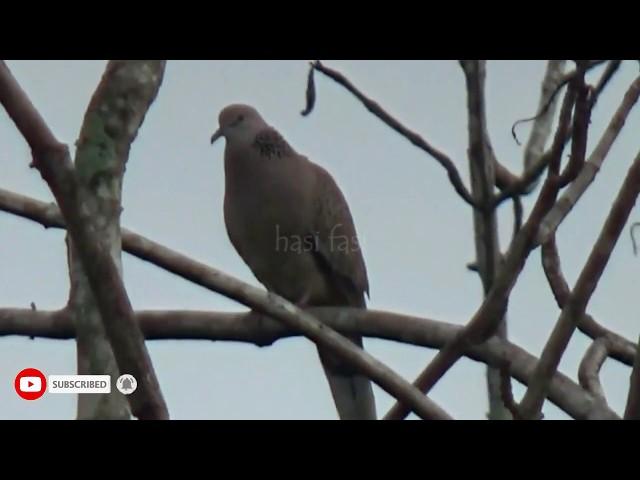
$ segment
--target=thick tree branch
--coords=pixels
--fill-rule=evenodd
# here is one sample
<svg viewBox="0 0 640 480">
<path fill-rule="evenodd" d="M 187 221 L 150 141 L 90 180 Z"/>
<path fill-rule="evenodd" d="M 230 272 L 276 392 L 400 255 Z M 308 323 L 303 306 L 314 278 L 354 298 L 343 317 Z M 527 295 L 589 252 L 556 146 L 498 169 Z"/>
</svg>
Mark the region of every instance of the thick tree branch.
<svg viewBox="0 0 640 480">
<path fill-rule="evenodd" d="M 446 154 L 434 147 L 418 134 L 404 126 L 396 119 L 388 113 L 376 102 L 369 98 L 351 83 L 352 82 L 339 72 L 323 65 L 320 61 L 311 62 L 311 70 L 319 71 L 342 86 L 355 96 L 365 107 L 370 112 L 399 134 L 407 139 L 415 146 L 426 152 L 438 162 L 447 172 L 450 181 L 455 190 L 468 204 L 480 209 L 480 207 L 466 188 L 454 163 Z M 307 114 L 311 111 L 309 104 L 305 110 Z M 315 99 L 315 95 L 311 98 Z"/>
<path fill-rule="evenodd" d="M 548 341 L 544 348 L 532 381 L 521 403 L 521 410 L 524 418 L 536 418 L 540 412 L 545 398 L 549 380 L 556 369 L 574 331 L 585 313 L 586 307 L 595 289 L 627 220 L 640 192 L 640 153 L 638 153 L 628 173 L 597 240 L 564 308 Z"/>
<path fill-rule="evenodd" d="M 472 192 L 477 203 L 484 206 L 490 205 L 493 197 L 494 186 L 496 182 L 494 166 L 498 163 L 494 158 L 487 126 L 485 102 L 485 90 L 486 62 L 478 60 L 461 60 L 460 63 L 465 75 L 467 94 L 468 126 L 468 150 Z M 488 208 L 474 211 L 475 249 L 479 272 L 483 287 L 483 296 L 487 295 L 494 282 L 500 259 L 496 210 Z M 502 377 L 499 370 L 489 367 L 487 371 L 487 379 L 489 402 L 489 419 L 511 419 L 510 413 L 502 401 L 503 393 Z M 504 317 L 493 333 L 502 338 L 506 338 L 507 332 Z"/>
<path fill-rule="evenodd" d="M 126 60 L 122 61 L 109 61 L 99 84 L 92 97 L 85 114 L 76 149 L 75 164 L 76 178 L 84 203 L 81 207 L 88 213 L 93 228 L 110 254 L 121 276 L 121 243 L 120 220 L 123 177 L 131 146 L 150 106 L 157 96 L 163 78 L 165 62 L 149 60 L 136 61 Z M 77 353 L 78 373 L 89 375 L 110 375 L 114 385 L 120 373 L 93 294 L 72 239 L 67 239 L 70 282 L 69 305 L 77 326 Z M 129 419 L 127 398 L 116 391 L 108 394 L 79 394 L 78 399 L 78 419 Z"/>
<path fill-rule="evenodd" d="M 285 338 L 299 336 L 299 332 L 267 317 L 246 313 L 183 311 L 139 311 L 136 316 L 147 340 L 177 339 L 248 342 L 260 346 L 266 346 Z M 308 311 L 331 327 L 346 334 L 361 334 L 365 336 L 438 349 L 452 341 L 462 328 L 458 325 L 388 312 L 356 309 L 314 308 Z M 34 311 L 30 309 L 0 309 L 0 336 L 13 335 L 59 339 L 69 339 L 74 337 L 74 325 L 65 310 L 53 312 Z M 506 369 L 515 379 L 527 385 L 538 359 L 521 348 L 509 342 L 493 337 L 483 344 L 471 347 L 465 354 L 470 359 Z M 617 418 L 616 414 L 560 372 L 555 372 L 549 391 L 549 400 L 572 417 L 578 419 L 601 418 Z"/>
<path fill-rule="evenodd" d="M 271 316 L 281 321 L 290 328 L 301 332 L 315 342 L 330 349 L 361 370 L 390 394 L 410 401 L 417 414 L 426 418 L 450 418 L 446 413 L 390 369 L 363 350 L 354 347 L 352 343 L 319 322 L 311 316 L 277 296 L 230 277 L 224 273 L 183 255 L 144 237 L 124 229 L 122 233 L 123 249 L 131 254 L 203 287 L 237 301 L 257 311 Z M 5 191 L 0 189 L 0 209 L 18 214 L 25 212 L 24 216 L 40 223 L 47 227 L 62 227 L 61 219 L 54 208 L 44 203 Z"/>
<path fill-rule="evenodd" d="M 135 320 L 132 308 L 121 278 L 110 254 L 97 233 L 91 226 L 91 217 L 81 208 L 84 202 L 66 146 L 58 142 L 13 76 L 4 62 L 0 62 L 0 101 L 32 149 L 33 163 L 49 186 L 59 206 L 79 254 L 83 269 L 86 273 L 119 366 L 121 371 L 130 373 L 138 379 L 140 387 L 128 397 L 133 414 L 142 419 L 168 419 L 168 412 L 140 330 Z"/>
</svg>

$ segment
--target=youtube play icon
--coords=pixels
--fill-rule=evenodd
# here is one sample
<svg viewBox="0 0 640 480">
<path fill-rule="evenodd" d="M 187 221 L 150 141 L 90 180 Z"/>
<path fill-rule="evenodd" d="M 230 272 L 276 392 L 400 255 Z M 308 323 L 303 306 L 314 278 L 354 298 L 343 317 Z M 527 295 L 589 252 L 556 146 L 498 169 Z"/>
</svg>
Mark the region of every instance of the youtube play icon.
<svg viewBox="0 0 640 480">
<path fill-rule="evenodd" d="M 41 397 L 46 392 L 46 378 L 42 372 L 33 368 L 27 368 L 18 373 L 14 382 L 14 386 L 17 393 L 20 397 L 26 400 L 35 400 Z"/>
</svg>

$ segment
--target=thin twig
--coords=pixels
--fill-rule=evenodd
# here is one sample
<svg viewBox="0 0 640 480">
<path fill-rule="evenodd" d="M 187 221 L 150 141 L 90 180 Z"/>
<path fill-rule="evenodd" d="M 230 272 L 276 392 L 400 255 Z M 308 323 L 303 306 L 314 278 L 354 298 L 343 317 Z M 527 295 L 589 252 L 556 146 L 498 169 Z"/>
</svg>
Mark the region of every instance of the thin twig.
<svg viewBox="0 0 640 480">
<path fill-rule="evenodd" d="M 606 403 L 606 397 L 599 378 L 599 373 L 601 368 L 609 355 L 609 341 L 606 337 L 602 337 L 595 340 L 586 351 L 579 366 L 578 375 L 579 381 L 581 386 L 595 397 Z"/>
<path fill-rule="evenodd" d="M 518 145 L 520 145 L 520 143 L 515 132 L 516 127 L 521 124 L 537 120 L 547 114 L 557 95 L 562 89 L 578 76 L 582 76 L 588 71 L 607 61 L 605 60 L 594 60 L 585 62 L 577 61 L 578 65 L 576 69 L 564 75 L 559 81 L 555 89 L 549 97 L 543 108 L 533 117 L 517 120 L 513 125 L 511 130 L 512 136 Z"/>
<path fill-rule="evenodd" d="M 595 87 L 592 95 L 590 101 L 590 109 L 594 108 L 601 94 L 609 83 L 615 74 L 619 69 L 623 61 L 617 60 L 611 60 L 608 64 L 598 82 Z"/>
<path fill-rule="evenodd" d="M 569 88 L 564 97 L 560 112 L 559 124 L 554 135 L 553 143 L 549 150 L 542 155 L 539 159 L 520 179 L 503 190 L 496 196 L 493 203 L 493 208 L 497 207 L 500 203 L 509 198 L 526 193 L 529 186 L 538 181 L 538 179 L 549 166 L 551 173 L 558 174 L 561 161 L 561 153 L 566 144 L 566 140 L 569 136 L 572 117 L 572 110 L 575 100 L 575 89 Z"/>
<path fill-rule="evenodd" d="M 630 378 L 629 390 L 624 414 L 624 418 L 630 420 L 640 420 L 640 347 L 638 347 L 636 351 L 635 360 Z"/>
<path fill-rule="evenodd" d="M 518 405 L 513 396 L 512 384 L 511 377 L 508 366 L 500 367 L 500 382 L 502 402 L 509 411 L 514 420 L 520 420 L 521 416 Z"/>
<path fill-rule="evenodd" d="M 353 85 L 344 75 L 337 71 L 323 65 L 319 60 L 311 64 L 311 69 L 319 71 L 342 86 L 355 96 L 368 110 L 395 131 L 407 139 L 414 145 L 427 153 L 432 157 L 447 171 L 448 177 L 455 190 L 468 204 L 477 208 L 481 208 L 473 198 L 465 186 L 457 169 L 453 161 L 444 153 L 434 147 L 418 134 L 404 126 L 396 119 L 388 113 L 376 102 L 369 98 Z"/>
</svg>

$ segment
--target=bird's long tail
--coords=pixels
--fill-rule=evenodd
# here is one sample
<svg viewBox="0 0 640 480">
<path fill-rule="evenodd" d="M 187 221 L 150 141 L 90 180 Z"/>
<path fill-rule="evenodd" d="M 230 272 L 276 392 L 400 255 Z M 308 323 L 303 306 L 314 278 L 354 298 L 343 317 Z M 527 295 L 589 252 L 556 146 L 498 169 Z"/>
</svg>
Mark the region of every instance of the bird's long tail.
<svg viewBox="0 0 640 480">
<path fill-rule="evenodd" d="M 373 393 L 371 381 L 366 377 L 356 373 L 337 359 L 331 354 L 319 348 L 318 353 L 326 375 L 339 416 L 341 420 L 373 420 L 377 418 L 375 401 Z M 348 338 L 361 348 L 363 347 L 362 336 L 348 336 Z"/>
</svg>

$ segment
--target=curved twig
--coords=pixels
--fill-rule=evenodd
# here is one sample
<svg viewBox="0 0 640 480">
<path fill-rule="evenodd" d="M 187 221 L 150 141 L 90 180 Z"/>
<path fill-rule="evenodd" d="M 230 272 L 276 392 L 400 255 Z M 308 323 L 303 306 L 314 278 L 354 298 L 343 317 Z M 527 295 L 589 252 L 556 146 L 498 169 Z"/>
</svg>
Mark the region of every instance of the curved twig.
<svg viewBox="0 0 640 480">
<path fill-rule="evenodd" d="M 579 381 L 581 386 L 595 397 L 599 399 L 606 404 L 606 397 L 599 378 L 599 373 L 601 368 L 609 355 L 609 340 L 605 337 L 601 337 L 596 339 L 589 347 L 585 353 L 579 367 L 578 374 Z"/>
<path fill-rule="evenodd" d="M 353 85 L 344 75 L 337 71 L 323 65 L 319 60 L 311 64 L 313 69 L 319 71 L 346 89 L 351 93 L 373 114 L 398 133 L 407 139 L 414 145 L 427 153 L 433 158 L 446 170 L 449 180 L 456 191 L 464 201 L 475 208 L 483 208 L 473 198 L 464 184 L 460 175 L 453 161 L 444 153 L 434 147 L 418 134 L 404 126 L 396 119 L 388 113 L 376 102 L 369 98 Z"/>
</svg>

